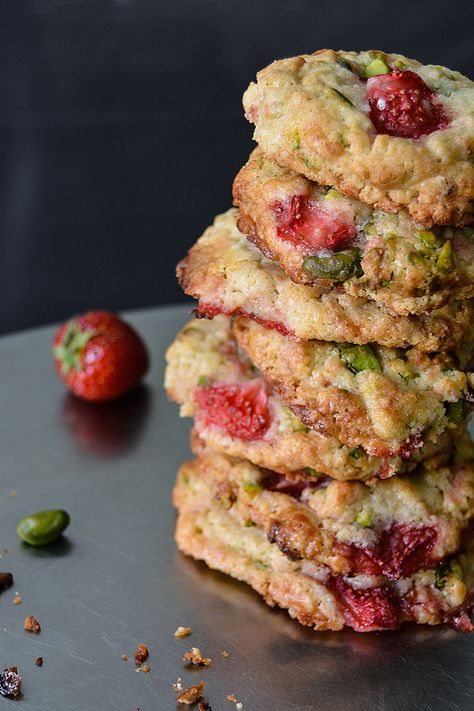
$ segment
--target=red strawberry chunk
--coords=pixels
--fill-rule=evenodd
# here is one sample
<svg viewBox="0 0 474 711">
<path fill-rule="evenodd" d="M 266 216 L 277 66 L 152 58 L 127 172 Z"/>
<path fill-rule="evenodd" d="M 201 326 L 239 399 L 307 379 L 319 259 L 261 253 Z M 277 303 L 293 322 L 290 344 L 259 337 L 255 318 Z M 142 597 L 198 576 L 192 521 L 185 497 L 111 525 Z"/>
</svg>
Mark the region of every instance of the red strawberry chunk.
<svg viewBox="0 0 474 711">
<path fill-rule="evenodd" d="M 436 541 L 437 531 L 432 527 L 415 527 L 405 524 L 395 524 L 383 531 L 375 548 L 361 548 L 352 544 L 338 543 L 338 552 L 350 561 L 350 569 L 353 574 L 384 575 L 392 580 L 407 576 L 423 568 L 432 566 L 436 561 L 431 553 Z"/>
<path fill-rule="evenodd" d="M 278 201 L 274 203 L 273 208 L 277 217 L 277 233 L 279 238 L 305 248 L 308 253 L 324 249 L 340 249 L 355 238 L 356 231 L 353 225 L 346 222 L 338 216 L 322 210 L 305 196 L 293 196 L 290 202 L 284 202 Z"/>
<path fill-rule="evenodd" d="M 267 329 L 275 330 L 285 337 L 295 338 L 295 333 L 280 322 L 262 318 L 252 313 L 240 308 L 230 309 L 218 305 L 199 302 L 198 306 L 194 311 L 197 318 L 213 319 L 216 315 L 237 316 L 243 316 L 252 319 Z"/>
<path fill-rule="evenodd" d="M 363 574 L 376 576 L 382 573 L 381 567 L 373 549 L 371 548 L 362 548 L 353 544 L 345 543 L 337 543 L 336 552 L 350 561 L 350 569 L 352 573 L 358 575 Z"/>
<path fill-rule="evenodd" d="M 344 615 L 346 624 L 359 632 L 365 632 L 379 630 L 392 630 L 399 628 L 399 614 L 398 605 L 395 599 L 385 587 L 378 587 L 356 590 L 349 585 L 341 578 L 336 578 L 336 588 L 344 604 Z"/>
<path fill-rule="evenodd" d="M 377 546 L 376 555 L 383 574 L 388 577 L 394 579 L 408 576 L 422 568 L 429 567 L 435 562 L 432 553 L 437 537 L 436 528 L 427 526 L 415 527 L 405 524 L 394 524 L 391 528 L 384 531 Z"/>
<path fill-rule="evenodd" d="M 252 441 L 260 439 L 265 435 L 271 423 L 271 419 L 268 404 L 268 395 L 265 383 L 260 379 L 255 379 L 239 384 L 231 385 L 225 384 L 198 388 L 195 397 L 199 409 L 197 418 L 198 428 L 215 426 L 222 429 L 231 436 L 246 441 Z"/>
<path fill-rule="evenodd" d="M 305 490 L 309 488 L 313 489 L 317 487 L 319 483 L 314 481 L 299 479 L 290 479 L 280 474 L 272 472 L 264 479 L 262 483 L 265 488 L 271 491 L 274 491 L 285 494 L 294 498 L 299 499 Z"/>
<path fill-rule="evenodd" d="M 423 81 L 419 75 L 411 71 L 393 71 L 392 73 L 380 75 L 370 78 L 367 83 L 370 112 L 370 118 L 376 130 L 380 134 L 416 139 L 446 127 L 449 121 L 441 106 L 435 103 L 436 96 Z"/>
</svg>

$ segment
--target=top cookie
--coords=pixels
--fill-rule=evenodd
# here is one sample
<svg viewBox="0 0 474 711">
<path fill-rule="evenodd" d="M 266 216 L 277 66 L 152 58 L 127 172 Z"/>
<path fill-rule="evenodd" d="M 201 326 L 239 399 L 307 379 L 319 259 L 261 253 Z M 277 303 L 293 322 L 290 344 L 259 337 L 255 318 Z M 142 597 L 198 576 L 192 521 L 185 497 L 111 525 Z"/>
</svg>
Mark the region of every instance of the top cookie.
<svg viewBox="0 0 474 711">
<path fill-rule="evenodd" d="M 313 54 L 276 61 L 258 73 L 257 82 L 250 85 L 243 98 L 246 117 L 256 126 L 254 137 L 268 155 L 281 164 L 323 185 L 333 185 L 343 193 L 388 212 L 405 207 L 415 219 L 425 225 L 440 224 L 463 226 L 474 221 L 474 165 L 472 159 L 474 144 L 474 83 L 459 73 L 440 66 L 425 65 L 397 54 L 387 54 L 378 51 L 356 52 L 322 50 Z"/>
</svg>

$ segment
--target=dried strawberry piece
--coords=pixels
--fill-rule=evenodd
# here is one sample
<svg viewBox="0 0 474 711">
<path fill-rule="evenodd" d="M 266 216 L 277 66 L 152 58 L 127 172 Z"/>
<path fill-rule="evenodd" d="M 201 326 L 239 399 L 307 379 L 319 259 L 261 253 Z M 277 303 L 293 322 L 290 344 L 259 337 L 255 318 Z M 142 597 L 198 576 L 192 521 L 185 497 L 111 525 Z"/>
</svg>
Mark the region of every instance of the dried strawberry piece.
<svg viewBox="0 0 474 711">
<path fill-rule="evenodd" d="M 408 576 L 422 568 L 432 566 L 434 562 L 432 551 L 437 538 L 436 528 L 427 526 L 416 527 L 405 524 L 395 524 L 382 533 L 377 546 L 376 555 L 383 574 L 388 577 L 394 579 Z"/>
<path fill-rule="evenodd" d="M 200 427 L 216 426 L 222 429 L 230 436 L 247 441 L 259 440 L 264 436 L 270 425 L 270 417 L 267 388 L 264 382 L 260 379 L 255 379 L 239 384 L 225 384 L 198 388 L 195 394 L 195 398 L 199 409 L 197 418 Z"/>
<path fill-rule="evenodd" d="M 370 112 L 370 118 L 376 130 L 380 134 L 416 139 L 446 127 L 449 121 L 441 106 L 435 103 L 436 96 L 417 73 L 406 71 L 394 71 L 388 74 L 383 74 L 370 78 L 367 83 Z"/>
<path fill-rule="evenodd" d="M 15 699 L 20 695 L 22 680 L 20 675 L 19 675 L 17 667 L 12 666 L 5 669 L 0 675 L 0 695 L 11 699 Z"/>
<path fill-rule="evenodd" d="M 282 493 L 297 499 L 301 498 L 302 493 L 308 488 L 315 489 L 319 481 L 317 482 L 300 479 L 288 479 L 283 475 L 273 472 L 264 478 L 262 484 L 265 489 Z"/>
<path fill-rule="evenodd" d="M 474 630 L 474 626 L 471 620 L 471 615 L 468 611 L 464 610 L 447 621 L 458 631 L 465 633 L 472 633 Z"/>
<path fill-rule="evenodd" d="M 277 217 L 277 233 L 279 238 L 303 247 L 310 253 L 324 249 L 337 250 L 348 244 L 356 235 L 355 227 L 347 223 L 339 217 L 323 210 L 304 196 L 292 196 L 290 203 L 278 201 L 272 205 Z"/>
<path fill-rule="evenodd" d="M 344 615 L 346 624 L 359 632 L 365 632 L 379 630 L 392 630 L 399 628 L 399 613 L 397 601 L 385 587 L 378 587 L 356 590 L 349 585 L 341 578 L 337 578 L 335 584 L 338 592 L 344 603 Z"/>
</svg>

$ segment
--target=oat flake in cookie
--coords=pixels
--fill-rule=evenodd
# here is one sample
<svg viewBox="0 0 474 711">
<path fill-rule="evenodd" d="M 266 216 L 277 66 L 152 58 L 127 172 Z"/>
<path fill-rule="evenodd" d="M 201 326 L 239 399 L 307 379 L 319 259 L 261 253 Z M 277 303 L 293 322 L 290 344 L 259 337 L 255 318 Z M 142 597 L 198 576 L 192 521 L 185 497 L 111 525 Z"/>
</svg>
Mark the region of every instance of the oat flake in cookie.
<svg viewBox="0 0 474 711">
<path fill-rule="evenodd" d="M 474 83 L 459 73 L 438 65 L 425 65 L 397 54 L 387 54 L 379 51 L 353 52 L 322 50 L 316 53 L 276 61 L 258 73 L 256 83 L 252 83 L 244 94 L 245 115 L 255 126 L 254 138 L 268 155 L 279 163 L 323 185 L 332 185 L 345 194 L 386 211 L 395 211 L 405 206 L 414 219 L 425 225 L 438 224 L 464 226 L 474 220 L 474 165 L 472 161 L 474 142 Z"/>
</svg>

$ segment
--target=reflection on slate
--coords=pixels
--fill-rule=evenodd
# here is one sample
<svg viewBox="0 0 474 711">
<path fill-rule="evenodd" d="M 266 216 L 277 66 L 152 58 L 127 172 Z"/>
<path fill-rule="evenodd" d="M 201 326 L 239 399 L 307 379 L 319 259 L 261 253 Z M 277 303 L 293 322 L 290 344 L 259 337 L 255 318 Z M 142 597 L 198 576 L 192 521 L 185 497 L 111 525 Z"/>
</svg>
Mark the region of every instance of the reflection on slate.
<svg viewBox="0 0 474 711">
<path fill-rule="evenodd" d="M 96 457 L 110 459 L 116 458 L 133 450 L 144 433 L 151 402 L 151 394 L 147 386 L 141 384 L 131 393 L 115 401 L 103 403 L 90 403 L 79 399 L 69 394 L 65 394 L 61 407 L 61 419 L 66 429 L 70 431 L 79 449 Z"/>
<path fill-rule="evenodd" d="M 40 546 L 32 546 L 24 542 L 21 544 L 24 552 L 31 557 L 40 558 L 58 558 L 69 555 L 71 553 L 73 546 L 71 539 L 66 535 L 61 535 L 58 539 L 49 544 Z"/>
<path fill-rule="evenodd" d="M 277 608 L 269 609 L 251 588 L 216 571 L 210 570 L 202 563 L 186 558 L 176 553 L 176 575 L 183 578 L 181 593 L 185 604 L 195 611 L 202 609 L 202 616 L 208 620 L 214 631 L 228 629 L 230 618 L 237 639 L 242 627 L 259 629 L 258 638 L 245 637 L 245 662 L 263 660 L 271 680 L 268 690 L 275 704 L 272 708 L 280 708 L 279 702 L 299 698 L 290 680 L 298 676 L 300 685 L 305 680 L 318 692 L 318 706 L 295 705 L 290 708 L 312 711 L 317 708 L 339 711 L 360 708 L 360 700 L 364 699 L 364 708 L 383 710 L 411 711 L 426 707 L 412 702 L 414 689 L 426 686 L 430 689 L 439 684 L 440 668 L 446 671 L 446 693 L 440 693 L 439 704 L 427 708 L 464 710 L 471 707 L 449 703 L 449 660 L 461 646 L 465 651 L 470 648 L 469 634 L 464 636 L 446 626 L 431 628 L 407 624 L 399 630 L 379 633 L 361 634 L 348 630 L 337 632 L 315 632 L 294 623 L 286 612 Z M 471 677 L 471 664 L 467 655 L 458 659 L 456 671 Z M 235 665 L 241 663 L 240 656 L 232 656 Z M 279 674 L 272 674 L 272 669 L 279 669 Z M 212 609 L 212 619 L 207 611 Z"/>
<path fill-rule="evenodd" d="M 174 266 L 216 214 L 231 206 L 231 181 L 250 153 L 252 128 L 243 117 L 241 95 L 257 70 L 277 58 L 328 47 L 354 49 L 376 48 L 400 52 L 427 62 L 441 63 L 472 75 L 472 1 L 458 0 L 455 10 L 441 2 L 403 0 L 382 4 L 376 0 L 318 0 L 192 0 L 99 3 L 82 0 L 27 0 L 10 4 L 2 19 L 2 50 L 0 60 L 0 236 L 0 330 L 7 331 L 65 318 L 89 308 L 121 309 L 183 300 L 174 276 Z"/>
</svg>

